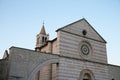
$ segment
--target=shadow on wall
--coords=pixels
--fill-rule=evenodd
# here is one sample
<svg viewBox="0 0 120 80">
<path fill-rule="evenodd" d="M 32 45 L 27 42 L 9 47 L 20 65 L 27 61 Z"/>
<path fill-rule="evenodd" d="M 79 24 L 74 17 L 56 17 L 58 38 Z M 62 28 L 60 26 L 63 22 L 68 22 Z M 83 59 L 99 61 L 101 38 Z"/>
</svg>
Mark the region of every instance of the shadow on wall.
<svg viewBox="0 0 120 80">
<path fill-rule="evenodd" d="M 7 80 L 8 76 L 8 59 L 1 59 L 0 62 L 0 80 Z"/>
</svg>

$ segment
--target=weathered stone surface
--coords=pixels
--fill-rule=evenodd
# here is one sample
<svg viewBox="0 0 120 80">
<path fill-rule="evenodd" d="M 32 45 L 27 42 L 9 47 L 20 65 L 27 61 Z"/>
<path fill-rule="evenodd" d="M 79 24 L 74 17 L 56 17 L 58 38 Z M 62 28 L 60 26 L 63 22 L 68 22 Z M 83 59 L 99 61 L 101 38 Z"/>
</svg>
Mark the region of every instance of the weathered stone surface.
<svg viewBox="0 0 120 80">
<path fill-rule="evenodd" d="M 8 60 L 4 59 L 3 59 L 1 60 L 0 61 L 0 80 L 7 80 L 8 76 Z"/>
<path fill-rule="evenodd" d="M 92 71 L 94 75 L 96 80 L 109 80 L 108 73 L 108 66 L 104 64 L 95 63 L 93 62 L 82 61 L 74 59 L 64 58 L 60 58 L 59 71 L 59 80 L 65 79 L 70 80 L 68 79 L 78 80 L 80 77 L 80 73 L 82 70 L 87 69 Z"/>
<path fill-rule="evenodd" d="M 32 80 L 32 79 L 39 70 L 44 66 L 48 64 L 57 63 L 58 63 L 59 59 L 59 56 L 54 54 L 44 53 L 42 53 L 31 50 L 24 49 L 20 48 L 12 47 L 10 50 L 10 60 L 9 58 L 10 62 L 10 70 L 9 75 L 10 73 L 9 78 L 9 80 L 17 80 L 15 79 L 24 80 Z"/>
<path fill-rule="evenodd" d="M 120 80 L 120 66 L 110 65 L 108 65 L 109 73 L 109 78 L 112 79 L 116 80 Z"/>
<path fill-rule="evenodd" d="M 107 63 L 106 47 L 105 43 L 89 39 L 76 35 L 72 34 L 70 34 L 67 32 L 60 31 L 59 34 L 60 35 L 59 38 L 60 36 L 59 41 L 59 51 L 60 55 L 68 56 L 78 58 L 90 60 L 103 63 Z M 92 48 L 91 50 L 92 52 L 90 56 L 85 56 L 87 57 L 80 55 L 83 53 L 80 53 L 79 49 L 80 51 L 80 44 L 83 42 L 81 41 L 85 41 L 89 43 L 90 43 L 90 44 Z M 74 28 L 76 28 L 75 26 Z"/>
</svg>

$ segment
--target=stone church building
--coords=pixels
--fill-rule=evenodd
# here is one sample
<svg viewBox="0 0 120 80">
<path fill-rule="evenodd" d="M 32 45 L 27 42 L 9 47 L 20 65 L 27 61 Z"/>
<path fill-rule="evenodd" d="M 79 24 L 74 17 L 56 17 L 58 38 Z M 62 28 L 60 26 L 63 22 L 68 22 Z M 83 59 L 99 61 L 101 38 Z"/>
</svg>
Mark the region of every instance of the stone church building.
<svg viewBox="0 0 120 80">
<path fill-rule="evenodd" d="M 56 30 L 57 34 L 56 38 L 52 40 L 49 40 L 49 35 L 45 33 L 47 32 L 45 30 L 44 23 L 41 30 L 39 34 L 37 34 L 36 39 L 36 46 L 35 50 L 31 50 L 22 48 L 14 47 L 14 46 L 9 49 L 9 54 L 6 50 L 3 57 L 4 58 L 0 60 L 0 80 L 120 80 L 120 66 L 109 64 L 108 65 L 107 57 L 106 46 L 106 42 L 96 30 L 89 24 L 87 20 L 83 18 L 84 19 L 79 20 Z"/>
</svg>

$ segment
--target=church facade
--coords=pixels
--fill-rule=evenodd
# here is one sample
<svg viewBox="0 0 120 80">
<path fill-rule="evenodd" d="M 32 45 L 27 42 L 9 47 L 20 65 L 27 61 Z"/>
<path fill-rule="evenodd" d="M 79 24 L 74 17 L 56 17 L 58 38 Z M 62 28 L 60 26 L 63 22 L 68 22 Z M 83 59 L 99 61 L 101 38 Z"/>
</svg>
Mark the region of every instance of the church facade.
<svg viewBox="0 0 120 80">
<path fill-rule="evenodd" d="M 1 65 L 2 70 L 0 69 L 2 75 L 0 80 L 7 80 L 3 77 L 6 76 L 8 80 L 120 80 L 120 66 L 109 64 L 108 65 L 107 57 L 106 46 L 106 42 L 93 27 L 89 24 L 87 20 L 83 18 L 75 22 L 74 22 L 56 30 L 57 33 L 57 37 L 53 40 L 49 40 L 49 35 L 47 34 L 46 33 L 44 25 L 43 25 L 41 30 L 39 34 L 37 34 L 36 39 L 36 46 L 35 50 L 30 50 L 22 48 L 15 47 L 11 47 L 10 50 L 9 55 L 6 50 L 3 58 L 0 62 L 0 67 Z M 5 74 L 3 70 L 5 70 L 6 74 Z M 4 69 L 3 67 L 2 65 L 4 65 Z"/>
</svg>

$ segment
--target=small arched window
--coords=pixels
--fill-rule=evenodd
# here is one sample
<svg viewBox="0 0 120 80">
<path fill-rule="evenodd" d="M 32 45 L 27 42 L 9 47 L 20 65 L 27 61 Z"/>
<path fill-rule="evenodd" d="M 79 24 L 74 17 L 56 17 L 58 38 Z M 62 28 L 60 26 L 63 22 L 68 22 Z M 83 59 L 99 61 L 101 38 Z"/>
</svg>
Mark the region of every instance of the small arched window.
<svg viewBox="0 0 120 80">
<path fill-rule="evenodd" d="M 87 69 L 85 69 L 81 71 L 80 74 L 79 80 L 95 80 L 94 74 L 93 74 L 91 70 Z"/>
<path fill-rule="evenodd" d="M 83 77 L 83 80 L 91 80 L 91 75 L 90 77 L 89 73 L 85 73 Z"/>
</svg>

